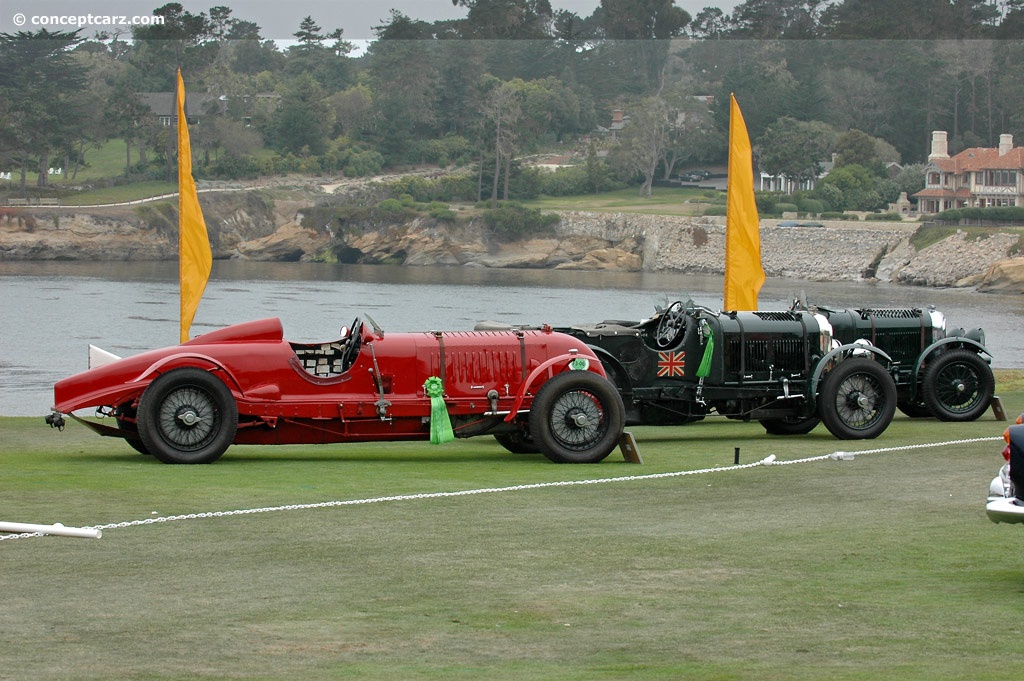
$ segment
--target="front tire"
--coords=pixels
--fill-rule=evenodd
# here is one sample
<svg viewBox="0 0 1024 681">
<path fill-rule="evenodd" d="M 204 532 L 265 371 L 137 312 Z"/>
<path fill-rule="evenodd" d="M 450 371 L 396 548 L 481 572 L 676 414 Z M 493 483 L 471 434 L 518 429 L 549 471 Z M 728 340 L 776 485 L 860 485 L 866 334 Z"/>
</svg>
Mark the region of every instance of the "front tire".
<svg viewBox="0 0 1024 681">
<path fill-rule="evenodd" d="M 606 379 L 587 371 L 566 371 L 549 379 L 538 391 L 533 401 L 529 420 L 532 439 L 548 459 L 557 463 L 596 463 L 607 457 L 617 445 L 624 427 L 624 407 L 617 389 Z"/>
<path fill-rule="evenodd" d="M 863 358 L 850 358 L 841 362 L 827 374 L 822 382 L 818 397 L 818 407 L 821 420 L 835 437 L 842 440 L 863 439 L 874 439 L 888 427 L 895 413 L 897 396 L 895 383 L 892 377 L 874 360 Z"/>
<path fill-rule="evenodd" d="M 960 422 L 976 420 L 986 411 L 994 395 L 994 378 L 990 366 L 976 353 L 967 349 L 954 349 L 940 355 L 928 364 L 923 381 L 923 394 L 924 402 L 935 416 L 941 421 Z"/>
<path fill-rule="evenodd" d="M 147 450 L 163 463 L 182 464 L 196 464 L 209 463 L 218 459 L 232 442 L 237 428 L 238 415 L 237 406 L 230 391 L 224 383 L 209 372 L 198 368 L 183 368 L 170 371 L 154 380 L 142 395 L 138 410 L 138 429 L 140 437 Z"/>
</svg>

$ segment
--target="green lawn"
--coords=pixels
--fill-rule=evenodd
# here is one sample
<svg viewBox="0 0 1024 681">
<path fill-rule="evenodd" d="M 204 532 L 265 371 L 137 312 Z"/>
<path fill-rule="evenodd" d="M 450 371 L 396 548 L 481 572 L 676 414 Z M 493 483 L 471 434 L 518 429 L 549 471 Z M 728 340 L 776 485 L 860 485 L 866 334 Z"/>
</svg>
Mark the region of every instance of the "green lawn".
<svg viewBox="0 0 1024 681">
<path fill-rule="evenodd" d="M 560 197 L 545 197 L 537 200 L 523 201 L 524 205 L 543 210 L 567 210 L 665 215 L 699 215 L 712 204 L 724 204 L 725 196 L 724 192 L 718 192 L 686 188 L 671 188 L 655 187 L 650 197 L 640 196 L 636 188 L 624 189 L 592 195 Z"/>
<path fill-rule="evenodd" d="M 90 206 L 123 203 L 178 192 L 177 182 L 153 181 L 147 181 L 111 187 L 105 187 L 66 196 L 62 198 L 62 204 L 69 206 Z"/>
<path fill-rule="evenodd" d="M 96 148 L 91 148 L 87 150 L 85 155 L 86 163 L 80 167 L 74 179 L 70 179 L 71 169 L 68 169 L 68 178 L 65 182 L 64 175 L 50 176 L 48 181 L 52 187 L 60 188 L 66 185 L 74 185 L 123 176 L 126 162 L 124 141 L 120 139 L 113 139 Z M 30 168 L 26 176 L 27 183 L 34 187 L 39 175 Z M 51 166 L 58 167 L 62 165 L 62 160 L 56 158 L 51 160 Z M 132 148 L 133 163 L 137 161 L 137 149 Z M 15 180 L 20 181 L 20 172 L 14 172 Z"/>
<path fill-rule="evenodd" d="M 63 205 L 76 206 L 99 205 L 139 200 L 177 191 L 177 183 L 164 181 L 143 181 L 107 187 L 103 181 L 123 177 L 125 164 L 125 145 L 122 139 L 109 140 L 102 147 L 86 150 L 86 162 L 73 179 L 69 175 L 67 179 L 62 175 L 48 177 L 50 190 L 59 196 Z M 20 195 L 17 188 L 21 176 L 15 171 L 13 180 L 0 186 L 0 190 L 6 190 L 13 196 Z M 38 193 L 36 188 L 37 174 L 30 171 L 25 178 L 33 196 Z M 78 191 L 74 189 L 85 185 L 96 185 L 87 191 Z M 133 161 L 137 160 L 137 150 L 133 150 Z M 60 165 L 55 159 L 54 164 Z"/>
<path fill-rule="evenodd" d="M 735 447 L 746 464 L 773 454 L 780 460 L 974 438 L 998 438 L 1006 425 L 988 415 L 968 425 L 898 417 L 882 438 L 867 442 L 836 442 L 822 426 L 802 438 L 767 437 L 758 424 L 713 420 L 678 428 L 633 428 L 645 464 L 627 464 L 616 454 L 597 466 L 554 465 L 542 457 L 509 454 L 487 437 L 438 446 L 392 443 L 314 447 L 233 447 L 213 466 L 166 466 L 71 422 L 63 434 L 48 430 L 40 419 L 0 419 L 1 520 L 90 526 L 179 516 L 174 521 L 107 528 L 101 540 L 42 537 L 0 541 L 4 578 L 0 678 L 21 679 L 737 679 L 1001 679 L 1024 660 L 1016 624 L 1024 604 L 1019 527 L 991 524 L 983 514 L 987 484 L 1002 463 L 1000 439 L 930 448 L 868 453 L 855 458 L 732 469 Z M 603 484 L 559 485 L 427 498 L 400 496 L 615 478 Z M 999 387 L 1009 415 L 1024 410 L 1018 374 L 1003 384 Z M 287 505 L 376 499 L 367 503 L 287 510 Z M 188 519 L 187 514 L 272 508 L 279 510 Z M 721 467 L 727 469 L 703 474 L 643 477 Z"/>
</svg>

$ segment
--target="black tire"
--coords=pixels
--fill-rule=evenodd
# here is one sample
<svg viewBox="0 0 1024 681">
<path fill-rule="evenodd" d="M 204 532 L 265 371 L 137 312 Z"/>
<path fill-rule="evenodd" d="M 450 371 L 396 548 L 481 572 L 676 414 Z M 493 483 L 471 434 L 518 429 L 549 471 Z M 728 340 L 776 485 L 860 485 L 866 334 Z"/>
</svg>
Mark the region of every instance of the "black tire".
<svg viewBox="0 0 1024 681">
<path fill-rule="evenodd" d="M 209 463 L 218 459 L 232 442 L 237 428 L 238 417 L 237 406 L 230 391 L 222 381 L 207 371 L 196 368 L 182 368 L 170 371 L 154 380 L 142 395 L 138 410 L 138 432 L 146 449 L 162 462 L 176 464 L 194 464 Z"/>
<path fill-rule="evenodd" d="M 520 454 L 535 454 L 541 451 L 528 432 L 519 430 L 493 435 L 499 444 L 511 453 Z"/>
<path fill-rule="evenodd" d="M 773 435 L 787 436 L 792 435 L 803 435 L 812 431 L 821 422 L 818 417 L 795 417 L 787 417 L 761 420 L 760 422 L 768 434 Z"/>
<path fill-rule="evenodd" d="M 894 415 L 896 407 L 896 387 L 893 378 L 875 360 L 864 358 L 849 358 L 841 362 L 827 374 L 821 383 L 818 398 L 819 415 L 829 431 L 840 440 L 864 439 L 874 439 L 888 428 Z"/>
<path fill-rule="evenodd" d="M 115 411 L 115 418 L 119 429 L 129 434 L 124 437 L 125 442 L 140 454 L 147 455 L 151 455 L 150 451 L 147 449 L 138 434 L 137 426 L 135 420 L 135 411 L 130 407 L 126 405 L 121 405 Z"/>
<path fill-rule="evenodd" d="M 924 375 L 922 392 L 924 401 L 935 417 L 942 421 L 963 422 L 976 420 L 987 410 L 993 398 L 995 381 L 990 365 L 972 350 L 960 348 L 945 352 L 929 362 Z"/>
<path fill-rule="evenodd" d="M 930 418 L 934 415 L 931 409 L 924 403 L 922 399 L 912 400 L 908 398 L 898 398 L 897 403 L 897 409 L 910 418 Z"/>
<path fill-rule="evenodd" d="M 596 463 L 607 457 L 618 444 L 624 427 L 624 407 L 619 393 L 609 381 L 589 371 L 566 371 L 547 380 L 539 390 L 532 404 L 529 421 L 532 439 L 548 459 L 557 463 Z"/>
</svg>

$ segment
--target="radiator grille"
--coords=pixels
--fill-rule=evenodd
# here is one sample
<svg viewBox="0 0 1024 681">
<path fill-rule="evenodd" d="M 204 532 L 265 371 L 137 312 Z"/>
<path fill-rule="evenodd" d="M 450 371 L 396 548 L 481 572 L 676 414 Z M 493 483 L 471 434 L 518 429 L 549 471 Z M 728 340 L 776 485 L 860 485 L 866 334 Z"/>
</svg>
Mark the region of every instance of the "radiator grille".
<svg viewBox="0 0 1024 681">
<path fill-rule="evenodd" d="M 456 383 L 469 384 L 489 384 L 500 381 L 506 381 L 510 378 L 518 378 L 521 371 L 520 357 L 518 350 L 484 350 L 470 351 L 448 351 L 446 359 L 448 380 Z"/>
<path fill-rule="evenodd" d="M 779 375 L 781 373 L 801 373 L 806 371 L 806 355 L 804 340 L 797 338 L 747 339 L 744 343 L 737 335 L 727 339 L 724 358 L 726 375 L 734 375 L 741 372 L 746 375 L 767 374 Z"/>
<path fill-rule="evenodd" d="M 753 313 L 760 319 L 770 321 L 796 321 L 799 319 L 794 313 L 786 311 L 757 311 Z"/>
<path fill-rule="evenodd" d="M 856 311 L 861 315 L 861 320 L 868 320 L 872 318 L 887 319 L 919 319 L 922 314 L 922 309 L 914 309 L 907 308 L 903 309 L 861 309 Z"/>
<path fill-rule="evenodd" d="M 915 361 L 922 350 L 922 334 L 920 329 L 891 330 L 877 329 L 874 344 L 883 349 L 894 360 L 901 363 L 911 363 Z"/>
</svg>

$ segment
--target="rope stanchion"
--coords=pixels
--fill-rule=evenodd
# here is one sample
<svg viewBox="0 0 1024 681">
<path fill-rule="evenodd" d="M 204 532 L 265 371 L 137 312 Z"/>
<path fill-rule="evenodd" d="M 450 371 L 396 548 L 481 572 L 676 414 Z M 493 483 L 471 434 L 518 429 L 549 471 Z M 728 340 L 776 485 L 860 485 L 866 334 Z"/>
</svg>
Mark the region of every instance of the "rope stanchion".
<svg viewBox="0 0 1024 681">
<path fill-rule="evenodd" d="M 745 470 L 765 466 L 783 466 L 831 460 L 851 460 L 860 455 L 905 451 L 1002 440 L 1002 436 L 997 436 L 871 449 L 852 452 L 839 451 L 817 456 L 791 460 L 780 461 L 774 454 L 752 463 L 681 471 L 578 480 L 545 482 L 465 490 L 420 493 L 309 503 L 224 511 L 204 512 L 141 519 L 81 528 L 87 530 L 102 531 L 189 520 L 228 517 L 289 511 L 311 510 L 396 502 L 452 498 L 552 488 L 656 480 Z M 46 536 L 40 533 L 0 535 L 0 541 L 19 538 Z"/>
</svg>

